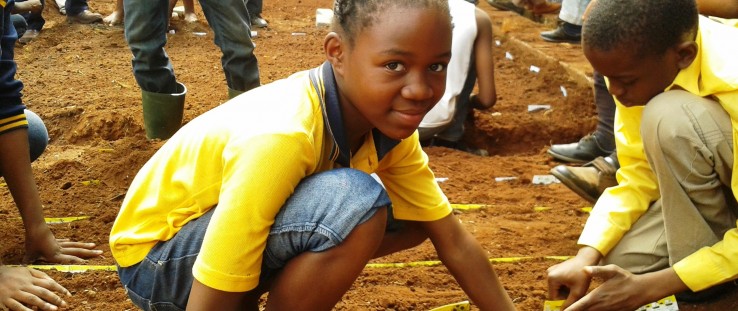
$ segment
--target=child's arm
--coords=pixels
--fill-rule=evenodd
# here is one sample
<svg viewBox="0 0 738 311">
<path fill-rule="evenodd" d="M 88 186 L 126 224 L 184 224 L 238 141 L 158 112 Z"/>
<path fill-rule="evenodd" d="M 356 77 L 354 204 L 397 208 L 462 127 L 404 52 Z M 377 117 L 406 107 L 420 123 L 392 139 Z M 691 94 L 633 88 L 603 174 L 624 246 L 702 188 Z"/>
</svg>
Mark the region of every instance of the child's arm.
<svg viewBox="0 0 738 311">
<path fill-rule="evenodd" d="M 58 242 L 46 224 L 43 216 L 42 207 L 32 172 L 30 161 L 28 138 L 28 133 L 26 129 L 17 129 L 0 135 L 0 169 L 23 220 L 25 229 L 26 261 L 33 261 L 40 259 L 50 262 L 67 263 L 67 262 L 78 263 L 84 262 L 81 258 L 97 256 L 101 254 L 101 250 L 93 250 L 96 244 L 90 243 Z"/>
<path fill-rule="evenodd" d="M 484 251 L 476 240 L 461 224 L 453 214 L 438 220 L 429 222 L 423 222 L 423 226 L 438 253 L 440 259 L 450 271 L 473 302 L 482 310 L 515 310 L 513 303 L 497 277 Z"/>
<path fill-rule="evenodd" d="M 475 66 L 477 74 L 477 78 L 478 94 L 472 96 L 471 101 L 474 108 L 486 109 L 492 107 L 496 102 L 497 97 L 494 76 L 494 62 L 492 50 L 493 46 L 492 24 L 489 16 L 483 10 L 476 8 L 475 12 L 477 27 L 477 36 L 474 44 Z"/>
<path fill-rule="evenodd" d="M 700 14 L 710 15 L 725 18 L 738 18 L 738 1 L 734 0 L 727 1 L 721 0 L 696 0 Z"/>
</svg>

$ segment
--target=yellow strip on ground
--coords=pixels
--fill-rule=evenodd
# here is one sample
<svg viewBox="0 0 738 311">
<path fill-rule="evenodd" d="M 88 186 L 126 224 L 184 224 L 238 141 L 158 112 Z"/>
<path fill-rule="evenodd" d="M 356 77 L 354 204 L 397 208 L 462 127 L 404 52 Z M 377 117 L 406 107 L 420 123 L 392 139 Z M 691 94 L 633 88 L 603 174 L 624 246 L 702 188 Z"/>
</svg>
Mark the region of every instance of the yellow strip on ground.
<svg viewBox="0 0 738 311">
<path fill-rule="evenodd" d="M 420 261 L 401 263 L 370 263 L 365 266 L 368 268 L 394 268 L 417 267 L 428 267 L 442 265 L 442 262 L 438 260 L 431 261 Z M 546 256 L 538 257 L 527 256 L 523 257 L 513 257 L 493 258 L 487 259 L 493 263 L 511 263 L 537 259 L 557 260 L 560 261 L 566 260 L 572 258 L 572 256 Z"/>
<path fill-rule="evenodd" d="M 453 204 L 452 202 L 451 206 L 453 209 L 460 210 L 473 210 L 477 209 L 486 208 L 490 206 L 491 205 L 483 204 Z M 547 211 L 552 209 L 552 207 L 540 206 L 536 206 L 532 209 L 536 212 L 542 212 Z M 580 210 L 587 213 L 591 212 L 592 208 L 593 207 L 581 207 Z"/>
<path fill-rule="evenodd" d="M 487 207 L 490 205 L 482 204 L 451 204 L 451 206 L 453 209 L 462 210 L 471 210 L 483 208 Z"/>
<path fill-rule="evenodd" d="M 27 267 L 39 270 L 54 270 L 62 272 L 79 273 L 89 271 L 91 270 L 96 271 L 117 271 L 117 267 L 114 265 L 28 265 Z"/>
<path fill-rule="evenodd" d="M 49 224 L 57 224 L 68 223 L 80 220 L 82 220 L 90 218 L 89 216 L 80 216 L 76 217 L 66 217 L 48 218 L 44 218 L 46 223 Z"/>
<path fill-rule="evenodd" d="M 468 301 L 463 301 L 461 302 L 449 304 L 434 308 L 428 311 L 467 311 L 471 310 L 470 302 Z"/>
</svg>

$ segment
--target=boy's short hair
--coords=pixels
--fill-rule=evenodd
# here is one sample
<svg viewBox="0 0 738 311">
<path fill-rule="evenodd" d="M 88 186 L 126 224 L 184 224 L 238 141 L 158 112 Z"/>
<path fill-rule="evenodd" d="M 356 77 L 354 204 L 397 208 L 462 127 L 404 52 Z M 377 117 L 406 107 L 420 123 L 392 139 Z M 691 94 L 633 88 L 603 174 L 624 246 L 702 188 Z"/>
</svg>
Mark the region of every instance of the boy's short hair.
<svg viewBox="0 0 738 311">
<path fill-rule="evenodd" d="M 636 55 L 661 55 L 670 47 L 682 41 L 687 34 L 695 35 L 698 21 L 698 12 L 695 0 L 598 0 L 592 7 L 584 22 L 582 37 L 583 43 L 587 48 L 608 51 L 624 46 L 632 48 Z"/>
<path fill-rule="evenodd" d="M 408 8 L 412 7 L 431 8 L 436 8 L 450 15 L 450 13 L 447 0 L 335 0 L 334 5 L 334 15 L 332 23 L 332 27 L 333 31 L 342 33 L 348 41 L 350 45 L 353 45 L 356 35 L 364 29 L 369 27 L 380 20 L 384 11 L 390 8 Z"/>
</svg>

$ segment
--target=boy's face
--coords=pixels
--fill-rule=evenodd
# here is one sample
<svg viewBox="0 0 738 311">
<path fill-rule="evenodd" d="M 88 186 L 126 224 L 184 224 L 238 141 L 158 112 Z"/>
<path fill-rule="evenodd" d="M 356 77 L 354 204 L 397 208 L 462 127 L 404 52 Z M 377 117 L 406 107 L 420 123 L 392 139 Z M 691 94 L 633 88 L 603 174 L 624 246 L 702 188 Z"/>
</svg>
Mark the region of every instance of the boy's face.
<svg viewBox="0 0 738 311">
<path fill-rule="evenodd" d="M 345 39 L 342 45 L 343 53 L 332 61 L 337 74 L 337 80 L 342 82 L 339 86 L 344 117 L 347 122 L 356 122 L 350 126 L 363 132 L 375 127 L 389 137 L 396 139 L 405 139 L 416 130 L 426 113 L 439 101 L 445 90 L 446 68 L 451 56 L 451 33 L 450 18 L 437 10 L 417 8 L 394 8 L 387 10 L 375 24 L 360 31 L 356 36 L 353 47 L 349 47 Z"/>
<path fill-rule="evenodd" d="M 590 48 L 584 45 L 584 54 L 595 70 L 608 78 L 610 92 L 622 104 L 627 107 L 643 105 L 647 104 L 652 98 L 661 93 L 671 84 L 683 66 L 682 60 L 674 49 L 669 49 L 662 55 L 639 56 L 633 50 L 626 47 L 616 48 L 610 51 L 606 51 Z"/>
</svg>

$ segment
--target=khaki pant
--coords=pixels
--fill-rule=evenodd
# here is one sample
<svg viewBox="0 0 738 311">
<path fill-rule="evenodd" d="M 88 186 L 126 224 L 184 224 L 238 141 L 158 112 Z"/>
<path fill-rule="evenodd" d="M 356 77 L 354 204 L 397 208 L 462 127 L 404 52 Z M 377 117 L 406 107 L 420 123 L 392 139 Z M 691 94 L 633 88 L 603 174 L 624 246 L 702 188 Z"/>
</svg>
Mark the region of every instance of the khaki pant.
<svg viewBox="0 0 738 311">
<path fill-rule="evenodd" d="M 664 269 L 703 247 L 712 245 L 721 240 L 724 233 L 735 226 L 738 205 L 730 187 L 733 165 L 733 146 L 731 121 L 726 111 L 714 100 L 697 96 L 681 90 L 671 90 L 663 93 L 653 98 L 644 109 L 641 125 L 641 133 L 648 162 L 657 177 L 661 196 L 624 236 L 619 243 L 604 259 L 606 264 L 615 264 L 637 274 Z"/>
</svg>

